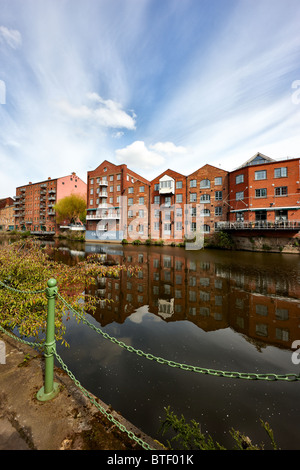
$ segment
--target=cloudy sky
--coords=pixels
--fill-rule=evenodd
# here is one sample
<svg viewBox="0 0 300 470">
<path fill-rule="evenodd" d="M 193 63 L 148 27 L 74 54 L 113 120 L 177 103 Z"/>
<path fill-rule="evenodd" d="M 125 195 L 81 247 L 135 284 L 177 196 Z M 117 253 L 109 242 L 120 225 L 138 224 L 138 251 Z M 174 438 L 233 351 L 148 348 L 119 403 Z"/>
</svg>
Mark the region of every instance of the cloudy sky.
<svg viewBox="0 0 300 470">
<path fill-rule="evenodd" d="M 0 0 L 0 197 L 14 196 L 16 186 L 66 175 L 74 171 L 85 181 L 87 171 L 95 169 L 104 159 L 123 164 L 151 180 L 168 167 L 187 175 L 207 163 L 230 171 L 259 151 L 275 159 L 300 157 L 300 0 Z"/>
</svg>

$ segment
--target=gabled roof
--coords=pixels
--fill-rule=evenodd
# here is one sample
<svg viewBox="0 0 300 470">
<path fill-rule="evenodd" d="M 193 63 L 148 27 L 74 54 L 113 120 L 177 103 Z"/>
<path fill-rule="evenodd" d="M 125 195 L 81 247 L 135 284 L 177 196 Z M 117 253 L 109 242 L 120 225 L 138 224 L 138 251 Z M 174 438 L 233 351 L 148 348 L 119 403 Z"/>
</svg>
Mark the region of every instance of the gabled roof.
<svg viewBox="0 0 300 470">
<path fill-rule="evenodd" d="M 186 176 L 180 173 L 170 169 L 167 169 L 159 175 L 155 177 L 155 178 L 151 180 L 151 184 L 152 183 L 156 180 L 158 180 L 162 178 L 163 176 L 168 175 L 172 177 L 177 176 L 181 178 L 181 177 L 186 178 Z"/>
<path fill-rule="evenodd" d="M 269 157 L 259 152 L 256 153 L 256 154 L 239 167 L 237 169 L 243 168 L 249 166 L 262 164 L 267 163 L 275 162 L 277 160 L 272 159 Z"/>
</svg>

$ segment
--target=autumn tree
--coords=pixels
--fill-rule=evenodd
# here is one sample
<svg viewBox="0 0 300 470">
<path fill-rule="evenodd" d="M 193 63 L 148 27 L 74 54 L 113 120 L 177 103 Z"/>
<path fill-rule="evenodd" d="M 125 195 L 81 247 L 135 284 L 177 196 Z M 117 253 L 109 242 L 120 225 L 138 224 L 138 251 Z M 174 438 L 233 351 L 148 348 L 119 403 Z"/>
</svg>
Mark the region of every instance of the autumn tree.
<svg viewBox="0 0 300 470">
<path fill-rule="evenodd" d="M 55 204 L 54 208 L 56 212 L 56 219 L 58 223 L 62 222 L 62 221 L 67 219 L 72 225 L 80 220 L 83 224 L 85 222 L 86 214 L 86 200 L 83 196 L 75 194 L 70 195 L 65 197 L 60 200 Z"/>
</svg>

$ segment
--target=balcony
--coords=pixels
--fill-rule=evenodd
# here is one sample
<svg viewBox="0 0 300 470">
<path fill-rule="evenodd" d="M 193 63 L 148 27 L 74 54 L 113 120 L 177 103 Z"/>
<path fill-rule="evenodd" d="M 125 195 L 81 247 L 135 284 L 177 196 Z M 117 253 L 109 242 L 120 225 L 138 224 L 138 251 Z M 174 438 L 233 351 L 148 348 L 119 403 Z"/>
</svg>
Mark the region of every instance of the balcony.
<svg viewBox="0 0 300 470">
<path fill-rule="evenodd" d="M 160 195 L 167 194 L 175 194 L 175 180 L 167 175 L 164 175 L 159 181 L 159 193 Z"/>
<path fill-rule="evenodd" d="M 103 198 L 107 198 L 108 197 L 108 193 L 105 191 L 103 191 L 99 193 L 99 197 Z"/>
<path fill-rule="evenodd" d="M 103 179 L 99 181 L 99 186 L 106 186 L 107 188 L 108 184 L 108 181 Z"/>
<path fill-rule="evenodd" d="M 88 220 L 115 220 L 120 219 L 120 211 L 114 211 L 112 210 L 110 211 L 105 210 L 101 212 L 97 211 L 96 214 L 91 215 L 87 215 L 86 218 Z"/>
<path fill-rule="evenodd" d="M 290 230 L 300 231 L 300 221 L 293 221 L 284 220 L 280 221 L 276 221 L 270 222 L 266 221 L 244 222 L 218 222 L 216 225 L 216 231 L 220 231 L 224 230 L 228 231 L 247 230 Z"/>
</svg>

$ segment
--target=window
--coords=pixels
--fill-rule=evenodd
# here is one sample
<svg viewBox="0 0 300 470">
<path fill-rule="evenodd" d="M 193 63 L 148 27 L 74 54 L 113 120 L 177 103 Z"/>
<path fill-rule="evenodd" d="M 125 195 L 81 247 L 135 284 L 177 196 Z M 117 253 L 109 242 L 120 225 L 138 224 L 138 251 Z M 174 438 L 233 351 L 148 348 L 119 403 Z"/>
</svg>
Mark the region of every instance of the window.
<svg viewBox="0 0 300 470">
<path fill-rule="evenodd" d="M 182 208 L 176 208 L 176 217 L 177 217 L 181 218 L 182 216 Z"/>
<path fill-rule="evenodd" d="M 113 177 L 114 179 L 113 175 L 110 175 L 109 179 L 110 177 L 110 181 L 113 181 Z"/>
<path fill-rule="evenodd" d="M 157 231 L 159 230 L 159 222 L 154 222 L 154 230 Z"/>
<path fill-rule="evenodd" d="M 140 186 L 139 188 L 139 192 L 144 192 L 144 186 Z"/>
<path fill-rule="evenodd" d="M 90 189 L 90 193 L 92 196 L 93 192 L 93 188 Z"/>
<path fill-rule="evenodd" d="M 164 226 L 164 231 L 166 232 L 170 232 L 171 230 L 171 224 L 167 223 L 165 223 Z"/>
<path fill-rule="evenodd" d="M 133 187 L 129 187 L 128 189 L 128 193 L 131 194 L 134 192 L 134 188 Z"/>
<path fill-rule="evenodd" d="M 222 216 L 222 207 L 215 207 L 215 216 Z"/>
<path fill-rule="evenodd" d="M 154 196 L 154 204 L 160 204 L 160 196 Z"/>
<path fill-rule="evenodd" d="M 262 180 L 267 178 L 267 171 L 265 170 L 259 170 L 261 171 L 256 171 L 255 174 L 255 180 Z"/>
<path fill-rule="evenodd" d="M 242 190 L 241 192 L 237 192 L 236 195 L 236 200 L 243 200 L 244 198 L 244 193 Z"/>
<path fill-rule="evenodd" d="M 193 179 L 195 180 L 191 180 L 190 183 L 190 187 L 197 187 L 197 180 Z"/>
<path fill-rule="evenodd" d="M 120 185 L 117 185 L 117 191 L 120 191 L 121 190 Z"/>
<path fill-rule="evenodd" d="M 239 174 L 241 175 L 237 175 L 236 178 L 236 184 L 239 184 L 244 182 L 244 174 Z"/>
<path fill-rule="evenodd" d="M 182 222 L 176 222 L 176 231 L 181 231 L 182 229 Z"/>
<path fill-rule="evenodd" d="M 182 181 L 177 181 L 176 184 L 176 189 L 182 189 L 183 186 Z"/>
<path fill-rule="evenodd" d="M 113 186 L 110 186 L 110 192 L 113 192 Z"/>
<path fill-rule="evenodd" d="M 192 217 L 196 217 L 196 208 L 192 207 L 191 209 L 190 207 L 190 214 Z"/>
<path fill-rule="evenodd" d="M 157 218 L 158 218 L 160 214 L 160 210 L 159 209 L 155 209 L 154 212 L 154 217 Z"/>
<path fill-rule="evenodd" d="M 274 169 L 274 177 L 277 178 L 283 177 L 287 177 L 287 167 L 280 167 L 282 168 L 278 168 Z"/>
<path fill-rule="evenodd" d="M 191 230 L 192 232 L 196 231 L 196 222 L 192 222 L 191 225 Z"/>
<path fill-rule="evenodd" d="M 133 205 L 133 198 L 128 198 L 128 205 Z"/>
<path fill-rule="evenodd" d="M 200 202 L 207 203 L 211 202 L 210 201 L 210 195 L 208 194 L 204 194 L 200 196 Z"/>
<path fill-rule="evenodd" d="M 195 193 L 191 193 L 190 196 L 190 202 L 197 202 L 197 194 Z"/>
<path fill-rule="evenodd" d="M 170 211 L 166 211 L 164 215 L 164 220 L 169 221 L 171 220 L 171 213 Z"/>
<path fill-rule="evenodd" d="M 215 194 L 215 200 L 222 200 L 222 191 L 216 191 Z"/>
<path fill-rule="evenodd" d="M 210 180 L 206 179 L 205 179 L 201 181 L 200 182 L 200 188 L 202 189 L 206 188 L 210 188 Z"/>
<path fill-rule="evenodd" d="M 282 186 L 284 187 L 276 187 L 275 190 L 275 196 L 287 196 L 288 194 L 288 190 L 287 186 Z"/>
<path fill-rule="evenodd" d="M 268 307 L 265 305 L 261 304 L 257 304 L 256 307 L 256 314 L 262 315 L 263 316 L 267 316 L 268 314 Z"/>
<path fill-rule="evenodd" d="M 276 210 L 275 213 L 275 221 L 284 221 L 288 220 L 288 210 Z"/>
<path fill-rule="evenodd" d="M 139 210 L 139 218 L 144 218 L 144 210 Z"/>
<path fill-rule="evenodd" d="M 160 184 L 160 188 L 171 188 L 172 186 L 172 181 L 170 180 L 166 181 L 161 181 Z"/>
<path fill-rule="evenodd" d="M 181 194 L 177 194 L 176 197 L 176 203 L 182 203 L 183 201 L 183 195 Z"/>
<path fill-rule="evenodd" d="M 121 174 L 117 174 L 117 180 L 120 180 L 121 178 Z"/>
<path fill-rule="evenodd" d="M 131 210 L 128 211 L 128 216 L 129 218 L 133 217 L 133 211 Z"/>
<path fill-rule="evenodd" d="M 154 186 L 154 190 L 157 191 L 159 190 L 159 184 L 155 184 Z"/>
<path fill-rule="evenodd" d="M 240 222 L 244 222 L 244 213 L 242 212 L 236 212 L 236 221 Z"/>
<path fill-rule="evenodd" d="M 139 205 L 144 205 L 144 197 L 139 197 Z"/>
<path fill-rule="evenodd" d="M 222 185 L 222 177 L 215 177 L 215 185 Z"/>
<path fill-rule="evenodd" d="M 210 233 L 210 226 L 208 225 L 203 225 L 203 232 L 206 233 Z"/>
<path fill-rule="evenodd" d="M 105 173 L 107 170 L 106 166 L 103 170 Z"/>
<path fill-rule="evenodd" d="M 263 198 L 267 197 L 267 189 L 265 188 L 261 188 L 263 189 L 256 189 L 255 192 L 255 197 L 258 198 Z"/>
<path fill-rule="evenodd" d="M 201 210 L 201 216 L 205 216 L 204 217 L 210 216 L 210 210 L 208 209 L 205 209 Z"/>
<path fill-rule="evenodd" d="M 93 184 L 94 183 L 94 179 L 93 178 L 90 180 L 90 184 Z"/>
</svg>

